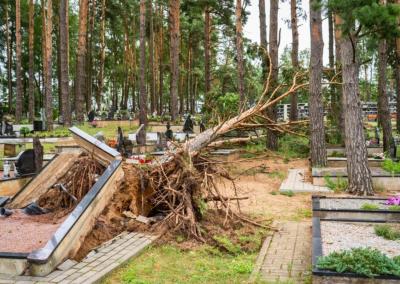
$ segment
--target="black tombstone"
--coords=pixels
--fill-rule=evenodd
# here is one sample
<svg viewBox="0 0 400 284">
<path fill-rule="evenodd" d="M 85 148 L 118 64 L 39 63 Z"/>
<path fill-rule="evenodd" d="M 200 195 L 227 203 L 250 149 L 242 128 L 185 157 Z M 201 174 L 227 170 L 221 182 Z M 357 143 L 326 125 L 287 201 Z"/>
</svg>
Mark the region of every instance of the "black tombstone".
<svg viewBox="0 0 400 284">
<path fill-rule="evenodd" d="M 186 119 L 184 123 L 183 132 L 188 133 L 193 133 L 193 129 L 194 127 L 193 122 L 191 118 L 191 115 L 189 114 Z"/>
<path fill-rule="evenodd" d="M 381 144 L 380 143 L 380 136 L 379 129 L 377 126 L 375 129 L 375 140 L 377 145 Z"/>
<path fill-rule="evenodd" d="M 18 173 L 18 176 L 22 176 L 35 173 L 36 172 L 35 165 L 35 154 L 33 149 L 29 149 L 29 150 L 24 151 L 19 155 L 17 160 L 15 164 L 16 169 Z"/>
<path fill-rule="evenodd" d="M 96 114 L 94 110 L 91 110 L 88 114 L 88 122 L 90 122 L 90 123 L 94 121 L 95 117 Z"/>
<path fill-rule="evenodd" d="M 201 121 L 199 127 L 200 127 L 200 131 L 201 133 L 205 131 L 206 130 L 205 123 L 204 125 L 203 121 Z"/>
<path fill-rule="evenodd" d="M 166 127 L 167 129 L 165 133 L 165 138 L 166 136 L 167 141 L 172 141 L 173 139 L 173 131 L 169 128 L 171 128 L 170 123 L 171 122 L 167 122 L 167 126 Z"/>
</svg>

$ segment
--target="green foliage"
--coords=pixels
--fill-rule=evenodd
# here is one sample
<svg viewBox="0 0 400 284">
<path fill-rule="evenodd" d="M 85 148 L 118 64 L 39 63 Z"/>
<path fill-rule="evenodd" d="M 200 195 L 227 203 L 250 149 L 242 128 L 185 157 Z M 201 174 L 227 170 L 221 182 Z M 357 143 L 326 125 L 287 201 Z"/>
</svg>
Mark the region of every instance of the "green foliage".
<svg viewBox="0 0 400 284">
<path fill-rule="evenodd" d="M 382 224 L 384 225 L 376 225 L 374 226 L 374 230 L 376 235 L 384 238 L 388 240 L 396 240 L 400 239 L 400 231 L 399 229 L 387 224 Z"/>
<path fill-rule="evenodd" d="M 293 197 L 294 196 L 294 192 L 291 190 L 286 191 L 280 192 L 280 194 L 288 197 Z"/>
<path fill-rule="evenodd" d="M 219 96 L 213 109 L 216 113 L 217 114 L 214 115 L 219 116 L 223 119 L 226 119 L 234 116 L 237 115 L 238 111 L 239 99 L 239 95 L 236 93 L 226 93 L 225 95 Z"/>
<path fill-rule="evenodd" d="M 370 203 L 363 203 L 360 208 L 360 209 L 365 210 L 378 210 L 381 208 L 378 205 Z"/>
<path fill-rule="evenodd" d="M 348 186 L 348 181 L 342 177 L 338 176 L 334 181 L 330 176 L 324 176 L 325 183 L 328 188 L 336 193 L 342 192 L 346 190 Z"/>
<path fill-rule="evenodd" d="M 345 157 L 345 154 L 341 152 L 333 151 L 331 155 L 331 157 Z"/>
<path fill-rule="evenodd" d="M 309 141 L 307 138 L 294 136 L 290 135 L 285 135 L 279 138 L 279 148 L 278 152 L 285 158 L 307 158 L 309 155 L 310 148 L 309 147 Z"/>
<path fill-rule="evenodd" d="M 236 255 L 240 254 L 241 250 L 241 247 L 238 245 L 231 242 L 228 238 L 224 236 L 220 236 L 216 235 L 217 236 L 213 236 L 214 241 L 216 242 L 218 247 L 222 248 L 232 255 Z"/>
<path fill-rule="evenodd" d="M 387 208 L 391 211 L 400 211 L 400 205 L 392 205 Z"/>
<path fill-rule="evenodd" d="M 372 278 L 381 275 L 389 275 L 400 276 L 400 266 L 398 261 L 390 258 L 378 250 L 369 248 L 355 248 L 355 249 L 338 252 L 334 252 L 318 259 L 317 267 L 320 269 L 335 271 L 341 273 L 348 272 L 366 276 Z"/>
<path fill-rule="evenodd" d="M 20 134 L 24 136 L 25 137 L 32 131 L 27 127 L 21 127 L 20 130 Z"/>
<path fill-rule="evenodd" d="M 393 160 L 389 159 L 385 159 L 382 165 L 382 168 L 387 171 L 391 173 L 392 174 L 399 174 L 400 172 L 400 162 L 394 162 Z"/>
</svg>

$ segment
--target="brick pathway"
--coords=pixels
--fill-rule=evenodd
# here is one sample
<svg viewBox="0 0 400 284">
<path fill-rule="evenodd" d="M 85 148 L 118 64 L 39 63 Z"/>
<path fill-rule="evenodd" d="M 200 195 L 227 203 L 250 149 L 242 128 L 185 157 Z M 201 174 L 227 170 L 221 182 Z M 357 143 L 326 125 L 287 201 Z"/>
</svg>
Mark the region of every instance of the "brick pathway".
<svg viewBox="0 0 400 284">
<path fill-rule="evenodd" d="M 98 248 L 89 253 L 88 256 L 79 263 L 73 264 L 72 267 L 61 270 L 57 270 L 45 277 L 18 276 L 12 277 L 0 274 L 0 283 L 24 283 L 28 284 L 35 283 L 71 283 L 86 284 L 95 283 L 99 281 L 114 270 L 125 263 L 129 260 L 137 255 L 158 237 L 150 236 L 138 233 L 124 233 L 107 242 Z"/>
<path fill-rule="evenodd" d="M 288 177 L 282 183 L 280 187 L 280 192 L 291 191 L 295 193 L 303 193 L 332 192 L 326 187 L 313 185 L 312 183 L 304 181 L 305 171 L 307 170 L 303 169 L 290 169 L 288 172 Z"/>
<path fill-rule="evenodd" d="M 311 232 L 311 222 L 285 222 L 277 225 L 279 231 L 275 233 L 270 237 L 266 239 L 266 243 L 264 245 L 264 253 L 260 253 L 259 266 L 259 278 L 269 283 L 302 283 L 307 280 L 310 273 L 311 263 L 311 243 L 312 239 Z"/>
</svg>

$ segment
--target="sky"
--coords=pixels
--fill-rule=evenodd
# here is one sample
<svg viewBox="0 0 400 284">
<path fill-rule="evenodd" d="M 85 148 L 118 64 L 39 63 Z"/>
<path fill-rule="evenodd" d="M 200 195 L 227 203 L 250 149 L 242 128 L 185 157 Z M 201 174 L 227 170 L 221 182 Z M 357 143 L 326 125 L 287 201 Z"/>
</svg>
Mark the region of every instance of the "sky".
<svg viewBox="0 0 400 284">
<path fill-rule="evenodd" d="M 287 46 L 291 46 L 292 37 L 290 28 L 288 26 L 285 22 L 285 20 L 290 20 L 290 1 L 287 0 L 283 3 L 279 0 L 279 15 L 278 13 L 279 27 L 281 30 L 281 42 L 279 47 L 279 51 L 281 55 L 286 45 Z M 248 21 L 244 27 L 244 36 L 259 44 L 259 13 L 258 0 L 251 0 L 251 6 L 248 6 L 246 9 L 250 14 Z M 310 47 L 309 13 L 309 0 L 302 0 L 302 9 L 307 13 L 307 20 L 299 19 L 299 50 L 309 49 Z M 328 61 L 328 23 L 326 18 L 325 20 L 323 15 L 323 20 L 324 53 L 324 64 L 326 65 Z M 269 2 L 271 1 L 266 0 L 267 32 L 268 34 L 269 18 Z"/>
</svg>

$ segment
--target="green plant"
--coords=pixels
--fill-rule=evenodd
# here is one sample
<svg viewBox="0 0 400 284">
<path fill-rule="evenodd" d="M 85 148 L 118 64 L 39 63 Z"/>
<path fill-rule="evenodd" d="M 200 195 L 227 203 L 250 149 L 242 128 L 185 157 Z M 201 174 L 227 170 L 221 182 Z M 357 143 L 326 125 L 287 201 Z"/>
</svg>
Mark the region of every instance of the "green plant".
<svg viewBox="0 0 400 284">
<path fill-rule="evenodd" d="M 400 239 L 400 230 L 395 228 L 394 227 L 387 224 L 382 224 L 384 225 L 378 225 L 374 226 L 374 228 L 375 234 L 388 240 L 396 240 Z"/>
<path fill-rule="evenodd" d="M 296 137 L 289 135 L 285 135 L 281 137 L 280 137 L 278 143 L 279 141 L 279 148 L 278 152 L 281 154 L 284 159 L 297 158 L 305 158 L 309 156 L 309 150 L 310 152 L 309 144 L 309 140 L 306 138 L 300 137 Z"/>
<path fill-rule="evenodd" d="M 327 187 L 331 190 L 336 193 L 342 192 L 346 190 L 348 186 L 348 181 L 342 177 L 338 176 L 334 181 L 330 176 L 324 176 L 325 183 Z"/>
<path fill-rule="evenodd" d="M 24 136 L 25 137 L 32 131 L 27 127 L 21 127 L 20 130 L 20 134 Z"/>
<path fill-rule="evenodd" d="M 280 192 L 280 194 L 285 196 L 290 197 L 294 196 L 294 192 L 291 190 L 286 191 Z"/>
<path fill-rule="evenodd" d="M 363 203 L 360 208 L 360 209 L 365 210 L 378 210 L 381 208 L 378 205 L 370 203 Z"/>
<path fill-rule="evenodd" d="M 382 165 L 382 168 L 387 171 L 394 175 L 395 174 L 399 174 L 400 172 L 400 162 L 394 162 L 393 160 L 389 159 L 385 159 Z"/>
<path fill-rule="evenodd" d="M 214 236 L 213 237 L 214 241 L 218 244 L 217 245 L 225 250 L 229 253 L 233 255 L 237 255 L 240 254 L 241 250 L 240 246 L 233 243 L 227 237 L 223 236 L 216 235 Z"/>
<path fill-rule="evenodd" d="M 400 205 L 391 205 L 393 206 L 389 206 L 388 209 L 391 211 L 400 211 Z"/>
<path fill-rule="evenodd" d="M 367 248 L 354 248 L 354 249 L 332 253 L 326 256 L 319 258 L 317 264 L 318 269 L 331 270 L 341 273 L 348 272 L 366 276 L 372 278 L 381 275 L 391 275 L 400 276 L 400 265 L 397 259 L 393 259 L 375 249 Z"/>
</svg>

